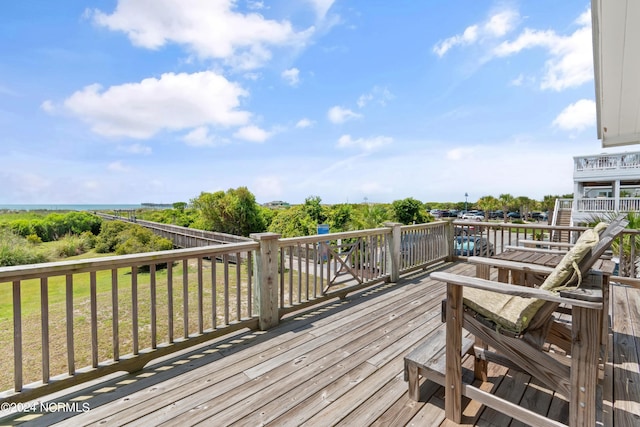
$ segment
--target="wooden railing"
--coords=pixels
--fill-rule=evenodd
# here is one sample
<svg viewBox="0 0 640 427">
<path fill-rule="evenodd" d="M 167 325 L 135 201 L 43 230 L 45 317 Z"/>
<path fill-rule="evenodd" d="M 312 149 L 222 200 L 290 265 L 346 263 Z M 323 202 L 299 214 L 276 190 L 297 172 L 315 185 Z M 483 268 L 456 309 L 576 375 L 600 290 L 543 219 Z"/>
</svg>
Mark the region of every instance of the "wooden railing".
<svg viewBox="0 0 640 427">
<path fill-rule="evenodd" d="M 558 243 L 574 243 L 587 227 L 563 226 L 552 226 L 544 224 L 532 223 L 521 224 L 513 223 L 479 222 L 461 221 L 453 221 L 454 227 L 463 233 L 475 237 L 487 239 L 495 253 L 501 253 L 510 245 L 518 245 L 521 240 L 550 240 L 550 235 L 559 236 L 554 241 Z M 625 229 L 621 236 L 617 238 L 612 247 L 613 253 L 619 265 L 618 275 L 622 277 L 637 277 L 639 251 L 640 247 L 640 230 Z M 454 252 L 454 257 L 465 258 L 467 257 L 457 256 Z"/>
<path fill-rule="evenodd" d="M 242 236 L 191 228 L 137 219 L 136 217 L 131 215 L 125 216 L 117 215 L 113 215 L 97 212 L 96 214 L 103 219 L 125 221 L 135 223 L 151 230 L 156 234 L 167 239 L 171 240 L 176 247 L 185 248 L 199 247 L 219 244 L 238 243 L 252 240 Z"/>
<path fill-rule="evenodd" d="M 131 255 L 0 268 L 0 313 L 8 313 L 0 337 L 4 356 L 0 361 L 1 372 L 13 374 L 12 389 L 0 394 L 0 401 L 26 401 L 89 380 L 121 371 L 135 372 L 151 360 L 244 328 L 264 330 L 275 326 L 286 313 L 352 292 L 380 281 L 396 281 L 401 273 L 442 261 L 450 255 L 449 240 L 450 224 L 445 222 L 409 226 L 390 224 L 385 228 L 284 239 L 273 233 L 255 234 L 249 242 Z"/>
<path fill-rule="evenodd" d="M 526 224 L 462 221 L 456 220 L 406 226 L 390 223 L 383 228 L 285 239 L 274 233 L 254 234 L 251 242 L 141 254 L 0 268 L 0 330 L 0 341 L 5 357 L 0 359 L 0 371 L 12 374 L 13 382 L 2 384 L 13 389 L 0 394 L 0 401 L 26 401 L 89 380 L 121 371 L 135 372 L 152 360 L 244 328 L 265 330 L 277 325 L 282 317 L 294 311 L 338 297 L 382 281 L 396 282 L 401 274 L 446 260 L 456 260 L 453 242 L 457 234 L 487 239 L 495 253 L 503 251 L 506 245 L 517 244 L 520 239 L 534 239 L 550 235 L 556 229 L 572 243 L 585 228 Z M 626 230 L 620 246 L 620 275 L 635 277 L 636 231 Z"/>
</svg>

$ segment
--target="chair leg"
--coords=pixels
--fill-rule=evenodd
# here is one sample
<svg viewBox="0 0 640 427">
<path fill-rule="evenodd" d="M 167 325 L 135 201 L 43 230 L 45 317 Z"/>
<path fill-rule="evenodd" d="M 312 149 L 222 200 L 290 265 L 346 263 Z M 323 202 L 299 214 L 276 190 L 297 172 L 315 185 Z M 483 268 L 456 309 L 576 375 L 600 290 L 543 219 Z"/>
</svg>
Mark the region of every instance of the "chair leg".
<svg viewBox="0 0 640 427">
<path fill-rule="evenodd" d="M 484 357 L 480 357 L 477 353 L 474 359 L 474 375 L 475 379 L 485 382 L 488 380 L 488 362 Z M 475 337 L 475 342 L 474 347 L 476 347 L 486 351 L 488 350 L 488 345 L 484 343 L 481 339 Z"/>
<path fill-rule="evenodd" d="M 600 333 L 602 326 L 599 316 L 598 310 L 573 306 L 572 344 L 572 352 L 570 387 L 571 388 L 569 422 L 571 426 L 579 426 L 596 425 L 596 392 L 600 343 Z"/>
<path fill-rule="evenodd" d="M 462 360 L 461 352 L 462 344 L 462 320 L 463 316 L 462 303 L 462 287 L 451 284 L 447 284 L 447 294 L 446 327 L 447 334 L 446 355 L 445 390 L 445 416 L 452 421 L 459 424 L 462 418 L 462 368 L 461 364 Z"/>
</svg>

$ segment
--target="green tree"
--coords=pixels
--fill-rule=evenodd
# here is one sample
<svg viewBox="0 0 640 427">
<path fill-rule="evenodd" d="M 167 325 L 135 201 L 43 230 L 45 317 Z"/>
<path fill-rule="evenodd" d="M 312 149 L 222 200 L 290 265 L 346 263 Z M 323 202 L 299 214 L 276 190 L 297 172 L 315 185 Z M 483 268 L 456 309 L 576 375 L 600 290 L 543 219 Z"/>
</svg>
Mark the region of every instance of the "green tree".
<svg viewBox="0 0 640 427">
<path fill-rule="evenodd" d="M 533 206 L 535 205 L 535 201 L 525 196 L 520 196 L 515 199 L 515 201 L 516 205 L 521 215 L 521 219 L 526 219 L 527 215 L 527 213 L 531 211 Z"/>
<path fill-rule="evenodd" d="M 476 204 L 479 208 L 485 212 L 485 220 L 488 215 L 491 211 L 497 210 L 500 205 L 500 201 L 493 196 L 489 195 L 479 198 Z"/>
<path fill-rule="evenodd" d="M 353 215 L 353 209 L 351 205 L 347 204 L 338 204 L 331 206 L 328 213 L 328 217 L 326 221 L 329 224 L 331 232 L 347 231 L 349 230 Z"/>
<path fill-rule="evenodd" d="M 423 203 L 413 198 L 409 197 L 401 200 L 397 200 L 392 203 L 392 208 L 395 220 L 404 224 L 423 223 L 427 221 L 428 217 Z"/>
<path fill-rule="evenodd" d="M 354 222 L 357 229 L 369 229 L 378 228 L 382 226 L 384 222 L 391 220 L 391 216 L 387 207 L 387 205 L 379 204 L 368 204 L 362 206 L 362 208 L 358 209 L 354 219 Z"/>
<path fill-rule="evenodd" d="M 317 223 L 308 214 L 303 205 L 299 205 L 284 209 L 277 210 L 273 219 L 267 231 L 281 234 L 282 237 L 295 237 L 313 235 L 317 233 Z"/>
<path fill-rule="evenodd" d="M 174 209 L 180 212 L 184 212 L 187 206 L 187 203 L 185 202 L 176 202 L 172 204 L 173 208 Z"/>
<path fill-rule="evenodd" d="M 318 224 L 322 224 L 326 222 L 327 216 L 321 204 L 321 198 L 318 196 L 310 196 L 305 199 L 304 208 L 305 212 L 309 215 L 310 218 Z"/>
<path fill-rule="evenodd" d="M 251 233 L 265 231 L 266 227 L 260 206 L 256 203 L 254 195 L 245 187 L 239 187 L 235 189 L 230 189 L 226 192 L 220 191 L 213 193 L 203 192 L 196 198 L 191 201 L 192 205 L 200 212 L 200 219 L 199 226 L 209 230 L 243 236 L 247 236 Z"/>
<path fill-rule="evenodd" d="M 498 198 L 501 207 L 503 212 L 503 219 L 505 223 L 507 220 L 507 215 L 509 211 L 512 207 L 514 203 L 514 197 L 510 194 L 506 193 L 504 194 L 500 194 Z"/>
</svg>

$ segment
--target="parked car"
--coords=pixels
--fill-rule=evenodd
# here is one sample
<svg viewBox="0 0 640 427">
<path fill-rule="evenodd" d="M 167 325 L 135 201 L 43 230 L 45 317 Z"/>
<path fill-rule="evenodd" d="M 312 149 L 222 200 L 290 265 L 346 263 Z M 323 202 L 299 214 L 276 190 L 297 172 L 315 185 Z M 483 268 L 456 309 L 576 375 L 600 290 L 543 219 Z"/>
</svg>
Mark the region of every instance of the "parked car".
<svg viewBox="0 0 640 427">
<path fill-rule="evenodd" d="M 456 256 L 493 256 L 495 253 L 494 245 L 485 238 L 465 235 L 460 235 L 455 238 L 454 243 L 454 250 Z"/>
<path fill-rule="evenodd" d="M 483 215 L 476 212 L 470 212 L 463 214 L 461 218 L 467 220 L 471 220 L 480 221 L 484 220 L 484 216 Z"/>
<path fill-rule="evenodd" d="M 521 214 L 518 212 L 509 212 L 507 215 L 508 218 L 513 219 L 519 219 L 521 218 Z"/>
<path fill-rule="evenodd" d="M 490 212 L 489 217 L 491 219 L 502 219 L 504 215 L 502 210 L 496 210 L 498 211 L 494 211 Z"/>
</svg>

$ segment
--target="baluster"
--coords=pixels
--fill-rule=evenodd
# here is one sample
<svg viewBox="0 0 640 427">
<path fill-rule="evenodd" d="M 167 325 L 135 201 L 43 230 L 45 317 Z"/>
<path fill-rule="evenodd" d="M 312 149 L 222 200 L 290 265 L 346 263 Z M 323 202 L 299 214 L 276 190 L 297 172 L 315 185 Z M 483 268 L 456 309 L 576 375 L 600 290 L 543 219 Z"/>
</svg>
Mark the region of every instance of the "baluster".
<svg viewBox="0 0 640 427">
<path fill-rule="evenodd" d="M 242 317 L 241 300 L 242 293 L 241 284 L 241 258 L 240 253 L 236 253 L 236 303 L 237 321 L 241 321 Z"/>
<path fill-rule="evenodd" d="M 198 285 L 197 292 L 197 304 L 198 326 L 198 333 L 203 335 L 204 329 L 204 320 L 203 297 L 203 261 L 202 257 L 198 257 L 197 262 L 197 277 Z"/>
<path fill-rule="evenodd" d="M 42 380 L 45 384 L 49 382 L 50 378 L 50 358 L 49 335 L 49 320 L 48 297 L 48 277 L 44 277 L 40 279 L 41 307 L 41 332 L 42 354 Z"/>
<path fill-rule="evenodd" d="M 309 275 L 309 243 L 305 243 L 305 270 L 304 268 L 305 274 L 305 297 L 306 301 L 309 301 L 310 296 L 309 291 L 310 282 Z"/>
<path fill-rule="evenodd" d="M 246 269 L 247 267 L 247 309 L 248 319 L 253 317 L 252 309 L 253 305 L 252 282 L 252 254 L 249 250 L 247 253 Z"/>
<path fill-rule="evenodd" d="M 214 255 L 211 258 L 211 279 L 212 293 L 211 297 L 212 309 L 212 330 L 215 330 L 217 327 L 217 259 Z"/>
<path fill-rule="evenodd" d="M 139 346 L 138 303 L 138 270 L 137 266 L 131 266 L 131 282 L 132 314 L 132 336 L 133 354 L 138 356 L 139 352 Z"/>
<path fill-rule="evenodd" d="M 113 357 L 114 361 L 119 361 L 119 323 L 118 294 L 118 273 L 117 269 L 111 269 L 112 283 L 112 337 Z"/>
<path fill-rule="evenodd" d="M 224 275 L 224 324 L 225 326 L 229 325 L 230 314 L 229 312 L 230 306 L 229 283 L 229 270 L 228 255 L 224 253 L 223 257 Z"/>
<path fill-rule="evenodd" d="M 71 376 L 75 375 L 74 339 L 73 328 L 73 276 L 67 273 L 66 278 L 65 296 L 66 312 L 66 327 L 67 349 L 67 354 L 68 372 Z"/>
<path fill-rule="evenodd" d="M 184 327 L 183 335 L 186 340 L 189 336 L 189 305 L 188 273 L 188 259 L 183 259 L 183 278 L 182 282 L 183 298 L 183 329 Z"/>
<path fill-rule="evenodd" d="M 313 295 L 314 299 L 317 298 L 318 294 L 317 290 L 318 288 L 318 254 L 317 245 L 314 246 L 313 263 Z"/>
<path fill-rule="evenodd" d="M 22 391 L 23 385 L 23 377 L 22 354 L 23 347 L 22 338 L 21 300 L 21 292 L 20 281 L 13 281 L 12 291 L 13 297 L 13 313 L 14 335 L 14 390 L 18 392 Z"/>
<path fill-rule="evenodd" d="M 157 316 L 156 283 L 156 272 L 157 264 L 150 264 L 150 316 L 151 338 L 151 349 L 157 349 Z"/>
<path fill-rule="evenodd" d="M 284 268 L 285 261 L 285 257 L 284 248 L 280 248 L 279 272 L 280 282 L 280 307 L 285 307 L 285 282 L 284 278 L 285 266 Z"/>
<path fill-rule="evenodd" d="M 301 245 L 298 241 L 296 248 L 297 252 L 297 269 L 298 273 L 297 286 L 297 291 L 298 295 L 297 299 L 298 303 L 301 303 L 302 299 L 302 273 L 301 275 L 302 269 L 301 249 Z"/>
<path fill-rule="evenodd" d="M 289 254 L 289 259 L 287 264 L 289 268 L 288 280 L 289 294 L 289 304 L 292 305 L 294 304 L 293 285 L 293 246 L 289 246 L 288 248 Z"/>
<path fill-rule="evenodd" d="M 167 264 L 167 289 L 168 329 L 168 342 L 173 344 L 174 340 L 174 310 L 173 287 L 173 261 L 169 261 Z"/>
<path fill-rule="evenodd" d="M 92 360 L 92 367 L 97 369 L 98 365 L 98 330 L 97 307 L 96 272 L 91 270 L 90 275 L 90 306 L 91 338 Z"/>
</svg>

